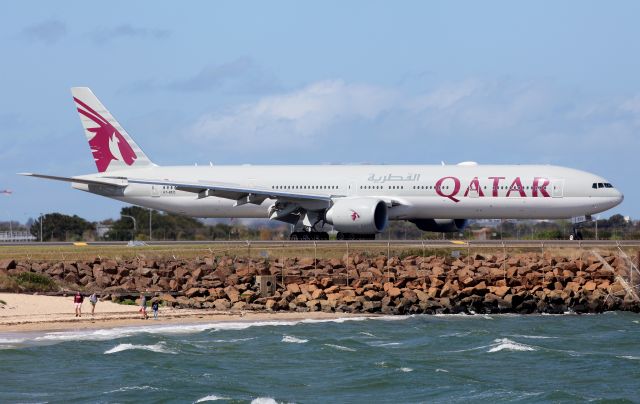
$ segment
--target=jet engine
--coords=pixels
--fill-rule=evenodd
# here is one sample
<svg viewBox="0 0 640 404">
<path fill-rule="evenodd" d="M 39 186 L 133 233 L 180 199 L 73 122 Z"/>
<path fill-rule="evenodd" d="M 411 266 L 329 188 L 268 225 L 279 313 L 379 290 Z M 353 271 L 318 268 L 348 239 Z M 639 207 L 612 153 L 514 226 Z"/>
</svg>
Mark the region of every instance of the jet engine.
<svg viewBox="0 0 640 404">
<path fill-rule="evenodd" d="M 468 223 L 468 219 L 416 219 L 412 220 L 409 220 L 413 223 L 422 231 L 439 232 L 455 232 L 462 231 L 466 227 Z"/>
<path fill-rule="evenodd" d="M 386 228 L 388 221 L 387 205 L 384 201 L 373 198 L 342 198 L 335 201 L 332 207 L 325 212 L 325 221 L 333 226 L 335 230 L 345 233 L 360 234 L 374 234 L 382 231 Z"/>
</svg>

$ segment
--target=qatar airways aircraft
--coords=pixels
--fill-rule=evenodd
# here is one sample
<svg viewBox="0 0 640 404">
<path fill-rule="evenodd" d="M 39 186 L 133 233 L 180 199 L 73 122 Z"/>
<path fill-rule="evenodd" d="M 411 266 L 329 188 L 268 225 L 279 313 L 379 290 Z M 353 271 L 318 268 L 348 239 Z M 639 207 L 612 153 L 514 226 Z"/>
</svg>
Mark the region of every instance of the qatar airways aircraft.
<svg viewBox="0 0 640 404">
<path fill-rule="evenodd" d="M 73 188 L 145 207 L 197 217 L 232 218 L 267 218 L 296 225 L 290 239 L 328 239 L 327 231 L 333 227 L 337 232 L 338 239 L 370 239 L 386 228 L 389 220 L 408 220 L 424 231 L 448 232 L 462 230 L 469 219 L 553 219 L 586 216 L 607 210 L 621 203 L 624 196 L 603 177 L 583 171 L 550 165 L 479 165 L 473 161 L 453 165 L 400 165 L 214 166 L 159 166 L 153 163 L 97 98 L 88 87 L 72 87 L 72 94 L 97 167 L 97 173 L 72 177 L 27 173 L 23 175 L 70 182 Z"/>
</svg>

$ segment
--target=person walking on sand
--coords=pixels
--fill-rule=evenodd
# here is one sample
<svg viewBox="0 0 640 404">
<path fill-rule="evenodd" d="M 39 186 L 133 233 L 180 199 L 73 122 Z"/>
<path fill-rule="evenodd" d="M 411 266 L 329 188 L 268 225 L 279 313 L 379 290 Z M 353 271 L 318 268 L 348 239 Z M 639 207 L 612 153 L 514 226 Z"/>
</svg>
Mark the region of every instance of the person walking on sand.
<svg viewBox="0 0 640 404">
<path fill-rule="evenodd" d="M 74 297 L 75 315 L 75 317 L 81 317 L 81 313 L 82 305 L 84 298 L 81 293 L 77 291 Z"/>
<path fill-rule="evenodd" d="M 91 315 L 94 316 L 95 307 L 98 301 L 98 298 L 96 293 L 95 292 L 90 296 L 89 300 L 91 304 Z"/>
<path fill-rule="evenodd" d="M 159 304 L 157 300 L 158 299 L 154 299 L 151 306 L 153 311 L 154 319 L 154 320 L 158 320 L 158 316 Z"/>
<path fill-rule="evenodd" d="M 147 304 L 147 300 L 146 295 L 143 294 L 145 293 L 141 293 L 140 296 L 140 301 L 141 299 L 140 306 L 140 312 L 143 320 L 144 319 L 148 319 L 147 311 L 146 310 Z"/>
</svg>

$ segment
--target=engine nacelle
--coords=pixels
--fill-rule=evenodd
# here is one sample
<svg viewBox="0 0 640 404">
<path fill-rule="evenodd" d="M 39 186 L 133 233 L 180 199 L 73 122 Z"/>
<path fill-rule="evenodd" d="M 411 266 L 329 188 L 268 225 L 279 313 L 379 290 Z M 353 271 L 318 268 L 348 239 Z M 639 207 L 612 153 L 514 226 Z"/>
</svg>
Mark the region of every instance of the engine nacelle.
<svg viewBox="0 0 640 404">
<path fill-rule="evenodd" d="M 462 231 L 466 227 L 468 223 L 468 219 L 415 219 L 410 221 L 413 223 L 422 231 L 440 232 L 455 232 Z"/>
<path fill-rule="evenodd" d="M 332 224 L 335 230 L 345 233 L 362 234 L 372 234 L 381 232 L 387 227 L 388 219 L 387 204 L 383 201 L 378 199 L 377 198 L 342 198 L 335 201 L 333 205 L 325 214 L 325 218 L 326 222 Z"/>
</svg>

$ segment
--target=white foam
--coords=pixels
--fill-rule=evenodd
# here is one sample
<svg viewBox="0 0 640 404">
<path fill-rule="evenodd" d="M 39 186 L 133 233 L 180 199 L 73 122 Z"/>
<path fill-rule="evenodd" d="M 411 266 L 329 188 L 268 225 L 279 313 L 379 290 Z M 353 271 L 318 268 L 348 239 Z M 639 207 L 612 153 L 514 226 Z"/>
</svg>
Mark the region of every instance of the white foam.
<svg viewBox="0 0 640 404">
<path fill-rule="evenodd" d="M 127 386 L 113 390 L 102 393 L 105 394 L 109 394 L 114 393 L 131 391 L 144 390 L 158 391 L 159 389 L 155 387 L 144 385 L 142 386 Z"/>
<path fill-rule="evenodd" d="M 359 332 L 359 334 L 360 334 L 371 337 L 375 337 L 375 335 L 371 333 L 367 332 Z"/>
<path fill-rule="evenodd" d="M 129 350 L 145 350 L 160 353 L 177 354 L 177 352 L 172 351 L 166 348 L 164 344 L 162 342 L 152 345 L 139 345 L 126 343 L 124 344 L 120 344 L 104 352 L 104 354 L 111 354 Z"/>
<path fill-rule="evenodd" d="M 338 350 L 345 351 L 354 352 L 357 350 L 355 349 L 339 345 L 333 344 L 324 344 L 325 346 L 333 348 Z"/>
<path fill-rule="evenodd" d="M 294 336 L 284 335 L 282 339 L 282 342 L 289 343 L 293 343 L 302 344 L 308 342 L 308 340 L 295 337 Z"/>
<path fill-rule="evenodd" d="M 411 372 L 414 370 L 411 368 L 406 367 L 402 367 L 400 368 L 399 369 L 399 370 L 406 373 Z"/>
<path fill-rule="evenodd" d="M 194 402 L 197 403 L 212 401 L 225 400 L 230 400 L 230 398 L 213 395 L 208 395 L 206 396 L 201 398 Z"/>
<path fill-rule="evenodd" d="M 640 357 L 634 356 L 626 355 L 624 356 L 616 356 L 619 358 L 631 360 L 640 360 Z"/>
<path fill-rule="evenodd" d="M 398 342 L 392 342 L 386 343 L 375 342 L 370 344 L 370 345 L 376 347 L 385 347 L 402 345 L 402 343 Z"/>
<path fill-rule="evenodd" d="M 375 362 L 375 365 L 381 367 L 386 368 L 384 367 L 388 367 L 389 366 L 385 363 L 387 362 L 382 361 L 380 362 Z"/>
<path fill-rule="evenodd" d="M 436 372 L 440 372 L 449 373 L 449 371 L 444 369 L 438 368 L 434 371 Z"/>
<path fill-rule="evenodd" d="M 213 341 L 213 342 L 218 343 L 230 343 L 243 342 L 251 340 L 256 339 L 256 337 L 248 337 L 250 338 L 245 338 L 227 339 L 229 340 L 222 339 L 218 339 Z"/>
<path fill-rule="evenodd" d="M 524 335 L 514 334 L 511 336 L 518 337 L 529 339 L 556 339 L 560 337 L 551 336 L 547 336 L 529 335 Z"/>
<path fill-rule="evenodd" d="M 251 402 L 251 404 L 277 404 L 277 401 L 272 398 L 268 397 L 260 397 L 253 399 Z"/>
<path fill-rule="evenodd" d="M 487 351 L 491 353 L 498 352 L 503 350 L 512 351 L 534 351 L 537 349 L 528 345 L 515 342 L 506 338 L 499 339 L 494 339 L 495 344 L 492 344 L 492 348 Z"/>
<path fill-rule="evenodd" d="M 27 339 L 23 338 L 0 338 L 0 344 L 12 344 L 24 342 Z"/>
<path fill-rule="evenodd" d="M 28 343 L 43 344 L 73 341 L 105 341 L 130 337 L 141 333 L 156 334 L 190 334 L 208 331 L 233 331 L 244 330 L 252 327 L 279 326 L 292 326 L 300 324 L 331 323 L 343 323 L 349 321 L 379 320 L 386 321 L 406 319 L 410 316 L 360 316 L 358 317 L 347 317 L 332 319 L 314 319 L 283 321 L 248 321 L 220 322 L 188 324 L 153 325 L 134 327 L 122 327 L 92 330 L 56 332 L 50 332 L 42 334 L 30 334 L 28 338 L 24 338 L 20 343 Z M 241 339 L 228 341 L 230 342 L 243 341 Z M 0 340 L 0 348 L 2 343 Z"/>
</svg>

